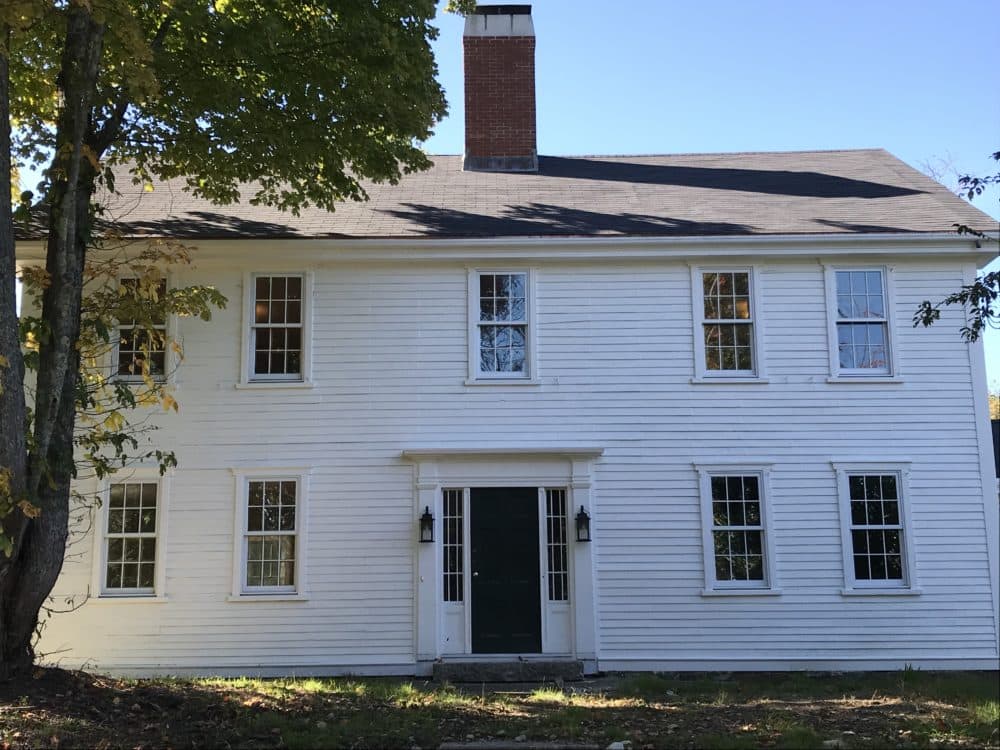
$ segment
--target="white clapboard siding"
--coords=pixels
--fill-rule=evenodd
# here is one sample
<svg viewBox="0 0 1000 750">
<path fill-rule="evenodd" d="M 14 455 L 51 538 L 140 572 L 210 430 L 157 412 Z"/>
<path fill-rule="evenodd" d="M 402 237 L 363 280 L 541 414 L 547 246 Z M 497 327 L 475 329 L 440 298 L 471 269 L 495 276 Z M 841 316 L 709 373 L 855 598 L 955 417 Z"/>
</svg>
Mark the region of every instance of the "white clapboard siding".
<svg viewBox="0 0 1000 750">
<path fill-rule="evenodd" d="M 175 450 L 180 464 L 170 480 L 169 525 L 165 538 L 166 602 L 92 602 L 50 619 L 40 646 L 53 662 L 128 670 L 413 671 L 416 662 L 414 471 L 399 455 L 408 448 L 587 444 L 606 449 L 595 465 L 593 520 L 598 664 L 642 666 L 695 664 L 736 669 L 751 660 L 772 665 L 902 663 L 983 666 L 998 657 L 970 349 L 957 335 L 961 315 L 950 309 L 932 329 L 911 328 L 912 313 L 923 298 L 937 299 L 962 283 L 967 269 L 954 262 L 894 259 L 895 337 L 902 383 L 831 385 L 823 269 L 819 262 L 771 259 L 755 265 L 762 297 L 756 301 L 768 384 L 694 384 L 691 266 L 682 261 L 540 263 L 535 267 L 538 386 L 467 386 L 467 267 L 460 262 L 330 263 L 309 270 L 276 253 L 275 268 L 314 273 L 312 357 L 313 389 L 239 389 L 243 272 L 254 268 L 188 270 L 175 283 L 214 283 L 230 300 L 211 322 L 179 320 L 186 358 L 177 376 L 180 415 L 156 415 L 155 445 Z M 919 596 L 845 597 L 836 481 L 830 461 L 839 459 L 910 460 L 909 497 Z M 231 468 L 311 467 L 306 547 L 307 601 L 231 602 L 235 489 Z M 779 596 L 705 597 L 696 463 L 736 461 L 772 463 L 769 498 Z M 68 560 L 53 601 L 86 599 L 92 572 L 89 541 Z"/>
</svg>

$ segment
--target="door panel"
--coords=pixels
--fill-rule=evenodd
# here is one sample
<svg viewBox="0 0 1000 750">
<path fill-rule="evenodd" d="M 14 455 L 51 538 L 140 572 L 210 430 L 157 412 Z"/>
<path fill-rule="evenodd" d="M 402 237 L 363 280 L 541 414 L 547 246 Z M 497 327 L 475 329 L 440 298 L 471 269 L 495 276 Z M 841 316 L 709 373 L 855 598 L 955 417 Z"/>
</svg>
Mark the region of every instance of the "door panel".
<svg viewBox="0 0 1000 750">
<path fill-rule="evenodd" d="M 541 648 L 540 582 L 538 524 L 538 488 L 472 488 L 470 492 L 471 624 L 472 648 L 473 653 L 539 653 Z"/>
</svg>

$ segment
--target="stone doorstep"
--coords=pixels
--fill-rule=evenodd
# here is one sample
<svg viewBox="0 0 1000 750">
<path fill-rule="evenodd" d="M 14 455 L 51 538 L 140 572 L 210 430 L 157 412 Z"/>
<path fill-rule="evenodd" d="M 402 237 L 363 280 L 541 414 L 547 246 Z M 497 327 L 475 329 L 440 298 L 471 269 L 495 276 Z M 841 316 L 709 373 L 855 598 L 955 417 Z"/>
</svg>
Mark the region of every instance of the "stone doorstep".
<svg viewBox="0 0 1000 750">
<path fill-rule="evenodd" d="M 437 750 L 601 750 L 601 746 L 594 744 L 572 743 L 553 741 L 554 742 L 526 741 L 518 742 L 508 739 L 506 740 L 493 740 L 458 742 L 446 742 L 439 745 Z"/>
<path fill-rule="evenodd" d="M 524 683 L 566 681 L 578 681 L 583 679 L 583 662 L 578 660 L 518 660 L 514 661 L 448 661 L 436 662 L 433 666 L 433 678 L 438 681 L 446 681 L 454 683 Z"/>
</svg>

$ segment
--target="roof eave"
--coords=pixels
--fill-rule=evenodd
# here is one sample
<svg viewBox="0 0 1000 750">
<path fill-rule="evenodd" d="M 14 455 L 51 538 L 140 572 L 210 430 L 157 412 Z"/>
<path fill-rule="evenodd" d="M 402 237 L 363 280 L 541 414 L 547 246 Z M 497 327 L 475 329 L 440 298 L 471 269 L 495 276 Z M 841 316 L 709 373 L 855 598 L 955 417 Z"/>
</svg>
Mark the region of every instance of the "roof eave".
<svg viewBox="0 0 1000 750">
<path fill-rule="evenodd" d="M 479 257 L 486 259 L 582 259 L 606 256 L 621 259 L 705 257 L 852 255 L 875 253 L 891 255 L 935 255 L 943 252 L 973 258 L 983 266 L 997 256 L 997 237 L 991 234 L 982 239 L 950 232 L 859 234 L 844 233 L 719 236 L 533 236 L 470 238 L 437 237 L 383 238 L 249 238 L 232 237 L 179 239 L 204 251 L 240 247 L 240 260 L 247 261 L 279 244 L 297 251 L 294 256 L 318 260 L 440 260 Z M 18 256 L 22 263 L 44 259 L 44 245 L 39 241 L 23 241 L 18 244 Z M 137 245 L 156 238 L 143 236 L 130 239 Z"/>
</svg>

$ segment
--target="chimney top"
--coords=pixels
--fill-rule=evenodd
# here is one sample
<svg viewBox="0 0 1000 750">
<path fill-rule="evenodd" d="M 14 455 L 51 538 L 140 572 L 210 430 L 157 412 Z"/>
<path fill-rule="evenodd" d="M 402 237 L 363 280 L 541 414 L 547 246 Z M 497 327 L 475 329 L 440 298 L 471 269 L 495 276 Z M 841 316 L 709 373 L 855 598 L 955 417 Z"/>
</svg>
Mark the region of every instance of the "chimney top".
<svg viewBox="0 0 1000 750">
<path fill-rule="evenodd" d="M 466 124 L 464 169 L 474 171 L 536 172 L 538 168 L 536 141 L 534 60 L 535 40 L 530 5 L 487 5 L 478 7 L 466 19 L 464 34 Z"/>
<path fill-rule="evenodd" d="M 510 5 L 477 5 L 474 11 L 475 15 L 531 15 L 531 5 L 512 4 Z"/>
</svg>

